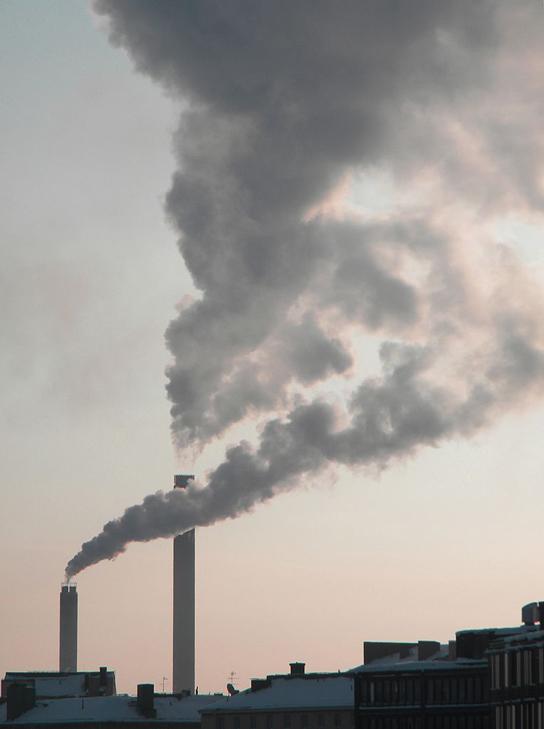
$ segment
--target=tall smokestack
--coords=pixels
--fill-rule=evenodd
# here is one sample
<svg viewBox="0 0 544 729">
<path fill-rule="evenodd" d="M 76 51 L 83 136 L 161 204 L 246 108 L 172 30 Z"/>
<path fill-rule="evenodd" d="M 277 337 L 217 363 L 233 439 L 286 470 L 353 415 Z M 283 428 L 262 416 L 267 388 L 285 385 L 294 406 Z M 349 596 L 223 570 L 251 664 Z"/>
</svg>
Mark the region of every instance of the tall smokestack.
<svg viewBox="0 0 544 729">
<path fill-rule="evenodd" d="M 173 693 L 180 693 L 186 691 L 193 695 L 195 687 L 195 530 L 192 529 L 174 538 L 173 555 Z M 186 488 L 190 480 L 194 479 L 194 475 L 175 475 L 174 480 L 174 488 Z"/>
<path fill-rule="evenodd" d="M 61 586 L 60 599 L 60 623 L 59 646 L 59 670 L 62 672 L 77 672 L 77 637 L 78 615 L 78 598 L 76 585 L 64 584 Z"/>
</svg>

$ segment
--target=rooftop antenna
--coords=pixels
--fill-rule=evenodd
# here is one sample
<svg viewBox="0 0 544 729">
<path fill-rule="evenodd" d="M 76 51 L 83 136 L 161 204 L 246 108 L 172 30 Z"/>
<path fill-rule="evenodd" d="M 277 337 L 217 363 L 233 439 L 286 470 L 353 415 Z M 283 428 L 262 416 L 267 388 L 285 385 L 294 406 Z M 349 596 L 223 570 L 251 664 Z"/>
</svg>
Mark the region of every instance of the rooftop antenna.
<svg viewBox="0 0 544 729">
<path fill-rule="evenodd" d="M 235 684 L 237 681 L 238 676 L 233 669 L 228 676 L 227 691 L 230 696 L 233 696 L 239 693 L 239 690 L 235 688 Z"/>
</svg>

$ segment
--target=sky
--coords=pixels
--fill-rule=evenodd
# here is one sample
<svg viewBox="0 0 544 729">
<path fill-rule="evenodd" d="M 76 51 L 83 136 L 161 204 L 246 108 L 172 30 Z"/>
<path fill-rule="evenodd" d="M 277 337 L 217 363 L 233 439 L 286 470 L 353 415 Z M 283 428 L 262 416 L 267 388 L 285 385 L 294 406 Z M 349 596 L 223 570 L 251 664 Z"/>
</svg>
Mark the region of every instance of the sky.
<svg viewBox="0 0 544 729">
<path fill-rule="evenodd" d="M 213 233 L 198 221 L 195 206 L 212 188 L 228 149 L 243 150 L 231 165 L 260 192 L 250 202 L 271 241 L 278 240 L 277 221 L 298 241 L 290 204 L 302 206 L 320 247 L 333 235 L 346 260 L 322 254 L 316 277 L 349 260 L 351 228 L 420 208 L 429 194 L 437 211 L 433 226 L 452 239 L 463 283 L 484 291 L 481 321 L 503 320 L 511 300 L 523 310 L 525 332 L 535 330 L 542 277 L 540 196 L 527 193 L 534 171 L 523 148 L 505 146 L 506 132 L 479 118 L 453 81 L 439 109 L 433 100 L 441 95 L 415 64 L 412 70 L 424 101 L 441 120 L 451 103 L 460 116 L 422 143 L 416 124 L 408 128 L 408 152 L 394 136 L 373 135 L 373 156 L 361 150 L 355 132 L 347 153 L 308 126 L 311 160 L 327 140 L 336 155 L 323 155 L 301 182 L 292 172 L 287 196 L 276 196 L 273 160 L 291 150 L 270 126 L 269 135 L 278 145 L 269 152 L 260 137 L 271 118 L 257 104 L 252 77 L 241 89 L 215 88 L 197 48 L 178 68 L 164 83 L 162 59 L 136 47 L 138 13 L 123 15 L 124 2 L 117 1 L 121 48 L 108 43 L 106 16 L 97 17 L 81 0 L 2 0 L 0 7 L 2 190 L 0 297 L 4 313 L 0 334 L 2 473 L 0 523 L 0 671 L 55 669 L 58 661 L 58 594 L 67 561 L 111 519 L 156 490 L 169 491 L 175 472 L 194 472 L 201 479 L 223 462 L 225 447 L 246 436 L 258 448 L 251 422 L 218 407 L 219 382 L 230 361 L 247 378 L 245 350 L 255 347 L 260 359 L 249 364 L 282 400 L 264 401 L 260 391 L 244 392 L 258 416 L 289 416 L 307 390 L 328 393 L 335 403 L 360 373 L 380 374 L 379 343 L 391 338 L 425 345 L 435 319 L 406 324 L 396 308 L 385 323 L 363 310 L 368 332 L 355 331 L 350 351 L 359 365 L 345 372 L 342 356 L 330 359 L 332 371 L 314 373 L 293 345 L 303 332 L 270 298 L 259 299 L 259 286 L 275 292 L 287 280 L 279 275 L 269 284 L 234 275 L 226 262 L 196 255 Z M 305 660 L 310 670 L 338 670 L 361 663 L 363 640 L 449 639 L 457 629 L 518 623 L 521 604 L 541 598 L 539 568 L 543 460 L 540 438 L 544 423 L 540 389 L 526 373 L 498 392 L 488 416 L 384 460 L 339 457 L 330 464 L 318 459 L 298 487 L 197 533 L 197 683 L 202 692 L 223 690 L 233 671 L 242 687 L 254 676 L 286 670 L 290 660 Z M 114 667 L 120 691 L 134 692 L 137 682 L 171 683 L 171 539 L 131 544 L 117 559 L 93 565 L 78 575 L 80 668 Z M 498 97 L 507 121 L 513 117 L 529 141 L 538 104 L 523 106 L 515 93 L 530 92 L 540 59 L 485 55 L 506 85 L 523 63 L 524 79 L 512 97 L 481 94 L 481 108 L 493 115 Z M 295 274 L 277 300 L 298 295 L 303 316 L 319 311 L 313 323 L 345 334 L 356 327 L 346 312 L 352 303 L 334 293 L 315 278 L 305 289 Z M 200 324 L 211 336 L 183 348 L 190 334 L 187 313 L 200 300 L 195 281 L 214 312 L 225 310 L 234 331 L 258 319 L 260 333 L 271 326 L 267 341 L 244 341 L 226 355 L 210 316 Z M 522 268 L 491 296 L 487 261 L 471 241 L 475 234 L 497 239 Z M 373 107 L 394 116 L 397 87 L 386 76 L 371 86 Z M 496 354 L 491 344 L 480 357 L 436 359 L 436 371 L 462 373 Z M 219 210 L 223 251 L 248 230 Z M 323 85 L 334 82 L 336 108 L 351 114 L 342 85 L 323 68 Z M 461 339 L 488 341 L 463 310 Z M 498 47 L 483 29 L 479 38 L 466 41 L 474 63 L 483 46 Z M 224 182 L 227 211 L 250 203 Z M 229 310 L 233 279 L 251 311 Z M 289 87 L 289 53 L 278 71 L 278 88 Z M 192 411 L 187 405 L 186 370 L 199 397 Z M 261 139 L 252 158 L 238 129 Z M 192 277 L 176 245 L 181 232 L 195 244 L 184 249 Z M 439 157 L 445 167 L 421 174 L 421 161 Z M 461 137 L 464 156 L 444 153 L 445 144 Z M 489 77 L 474 80 L 462 62 L 455 72 L 486 89 Z M 278 356 L 300 379 L 294 384 L 278 371 Z M 167 384 L 178 411 L 172 436 Z M 255 178 L 256 163 L 263 163 L 269 187 Z M 450 206 L 451 188 L 433 178 L 454 183 L 460 200 Z M 469 247 L 462 248 L 458 227 L 469 231 Z M 498 152 L 512 147 L 517 166 Z M 478 223 L 465 197 L 477 200 Z M 146 73 L 136 73 L 127 46 Z M 331 101 L 307 96 L 319 109 Z M 482 153 L 481 138 L 497 142 Z M 187 126 L 175 133 L 183 110 Z M 321 189 L 313 179 L 318 172 L 326 181 Z"/>
</svg>

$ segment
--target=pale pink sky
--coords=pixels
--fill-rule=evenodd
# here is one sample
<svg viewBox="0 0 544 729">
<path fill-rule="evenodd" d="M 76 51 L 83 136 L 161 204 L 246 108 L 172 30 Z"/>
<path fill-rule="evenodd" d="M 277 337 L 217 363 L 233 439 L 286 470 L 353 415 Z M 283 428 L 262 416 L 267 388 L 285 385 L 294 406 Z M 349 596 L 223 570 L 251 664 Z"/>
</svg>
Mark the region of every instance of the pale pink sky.
<svg viewBox="0 0 544 729">
<path fill-rule="evenodd" d="M 0 7 L 0 31 L 7 60 L 0 67 L 9 98 L 0 118 L 1 137 L 8 142 L 2 168 L 2 194 L 9 207 L 0 224 L 2 253 L 1 294 L 5 320 L 2 333 L 2 507 L 0 511 L 0 671 L 54 669 L 58 666 L 58 595 L 65 562 L 102 524 L 151 491 L 169 488 L 175 471 L 203 472 L 221 458 L 222 444 L 213 447 L 193 463 L 178 463 L 171 445 L 163 371 L 168 359 L 162 336 L 179 300 L 192 289 L 161 207 L 173 168 L 170 140 L 178 109 L 149 81 L 134 74 L 124 53 L 110 47 L 81 0 L 53 0 L 40 6 L 30 0 L 4 0 Z M 232 670 L 244 686 L 252 676 L 285 670 L 290 660 L 306 661 L 310 670 L 337 670 L 362 662 L 362 640 L 450 639 L 456 629 L 518 623 L 521 604 L 543 597 L 540 571 L 544 412 L 538 407 L 511 415 L 470 442 L 452 442 L 394 466 L 380 475 L 340 470 L 337 483 L 324 481 L 280 497 L 240 519 L 197 531 L 197 683 L 202 691 L 223 690 Z M 94 566 L 79 576 L 79 666 L 84 669 L 106 664 L 117 671 L 118 689 L 133 693 L 137 682 L 171 679 L 171 542 L 132 545 L 115 561 Z M 514 222 L 508 232 L 539 278 L 540 249 L 535 231 Z"/>
</svg>

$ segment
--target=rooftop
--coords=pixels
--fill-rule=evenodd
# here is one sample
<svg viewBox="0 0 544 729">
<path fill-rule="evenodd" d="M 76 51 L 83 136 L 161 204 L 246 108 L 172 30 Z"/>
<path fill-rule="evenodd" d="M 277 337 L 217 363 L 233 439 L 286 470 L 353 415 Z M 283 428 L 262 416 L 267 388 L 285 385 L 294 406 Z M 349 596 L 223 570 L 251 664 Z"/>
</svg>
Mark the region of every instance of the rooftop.
<svg viewBox="0 0 544 729">
<path fill-rule="evenodd" d="M 100 671 L 82 671 L 69 673 L 48 671 L 38 672 L 18 672 L 10 671 L 5 674 L 2 686 L 14 682 L 27 682 L 33 684 L 37 698 L 70 697 L 86 696 L 88 690 L 88 677 L 100 677 Z M 113 683 L 113 689 L 108 693 L 115 693 L 115 676 L 114 671 L 106 671 L 106 675 Z"/>
<path fill-rule="evenodd" d="M 407 660 L 384 662 L 374 662 L 369 664 L 365 664 L 351 669 L 350 673 L 375 673 L 379 672 L 383 673 L 400 672 L 435 671 L 446 671 L 465 670 L 472 667 L 476 668 L 486 666 L 488 662 L 484 659 L 471 659 L 462 658 L 454 660 L 435 660 L 431 659 L 422 661 Z"/>
<path fill-rule="evenodd" d="M 84 698 L 59 698 L 46 701 L 37 701 L 35 707 L 27 711 L 16 719 L 9 722 L 9 725 L 42 724 L 59 725 L 71 723 L 96 722 L 149 722 L 149 719 L 140 714 L 137 708 L 136 698 L 128 695 Z M 180 698 L 176 696 L 159 696 L 153 699 L 157 717 L 152 720 L 158 722 L 200 723 L 200 710 L 205 707 L 223 699 L 215 695 L 197 695 Z M 0 704 L 0 724 L 6 722 L 6 704 Z"/>
<path fill-rule="evenodd" d="M 348 676 L 335 674 L 329 677 L 302 677 L 298 678 L 288 677 L 270 677 L 270 685 L 256 690 L 249 689 L 232 696 L 226 697 L 219 703 L 206 709 L 205 711 L 230 711 L 234 712 L 259 710 L 292 709 L 300 710 L 307 709 L 338 709 L 354 707 L 353 679 Z"/>
</svg>

